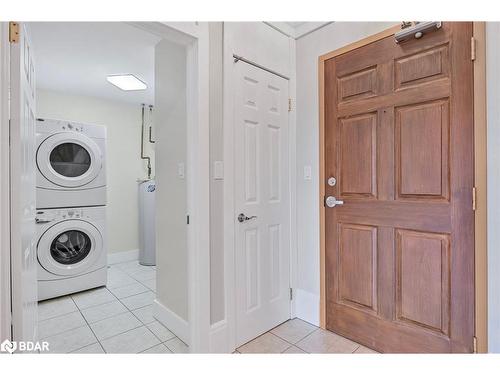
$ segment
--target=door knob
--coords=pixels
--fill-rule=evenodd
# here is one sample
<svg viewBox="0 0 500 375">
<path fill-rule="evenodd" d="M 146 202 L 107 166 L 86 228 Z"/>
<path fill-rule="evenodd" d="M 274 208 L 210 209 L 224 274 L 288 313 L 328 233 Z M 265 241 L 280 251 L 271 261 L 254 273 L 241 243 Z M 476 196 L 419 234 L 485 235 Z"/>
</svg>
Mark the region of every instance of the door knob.
<svg viewBox="0 0 500 375">
<path fill-rule="evenodd" d="M 241 223 L 252 219 L 257 218 L 257 216 L 253 216 L 247 217 L 245 214 L 241 213 L 238 216 L 238 221 Z"/>
<path fill-rule="evenodd" d="M 342 205 L 345 203 L 341 200 L 337 200 L 334 196 L 328 196 L 325 200 L 326 206 L 330 208 L 332 208 L 338 205 Z"/>
</svg>

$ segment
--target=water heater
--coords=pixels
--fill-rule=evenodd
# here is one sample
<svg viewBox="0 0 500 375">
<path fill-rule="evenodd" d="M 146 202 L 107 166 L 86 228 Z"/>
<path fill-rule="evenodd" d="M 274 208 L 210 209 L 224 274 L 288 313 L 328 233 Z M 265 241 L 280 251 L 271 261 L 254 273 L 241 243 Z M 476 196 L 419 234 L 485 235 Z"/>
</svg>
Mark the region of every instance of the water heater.
<svg viewBox="0 0 500 375">
<path fill-rule="evenodd" d="M 148 180 L 139 182 L 139 262 L 141 265 L 152 266 L 156 264 L 156 243 L 155 239 L 156 235 L 155 220 L 155 192 L 156 186 L 154 180 Z"/>
</svg>

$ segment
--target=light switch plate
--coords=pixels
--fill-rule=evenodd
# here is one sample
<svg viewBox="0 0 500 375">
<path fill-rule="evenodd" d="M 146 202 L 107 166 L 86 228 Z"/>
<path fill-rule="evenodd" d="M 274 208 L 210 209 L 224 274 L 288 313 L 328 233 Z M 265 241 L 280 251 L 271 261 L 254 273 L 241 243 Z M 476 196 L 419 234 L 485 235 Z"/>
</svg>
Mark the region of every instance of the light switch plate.
<svg viewBox="0 0 500 375">
<path fill-rule="evenodd" d="M 311 166 L 304 166 L 304 180 L 311 180 L 312 178 L 312 170 Z"/>
<path fill-rule="evenodd" d="M 183 162 L 179 162 L 177 168 L 178 166 L 177 171 L 179 179 L 184 179 L 185 177 L 185 164 Z"/>
<path fill-rule="evenodd" d="M 214 161 L 213 170 L 213 179 L 216 180 L 223 180 L 224 176 L 224 168 L 223 161 Z"/>
</svg>

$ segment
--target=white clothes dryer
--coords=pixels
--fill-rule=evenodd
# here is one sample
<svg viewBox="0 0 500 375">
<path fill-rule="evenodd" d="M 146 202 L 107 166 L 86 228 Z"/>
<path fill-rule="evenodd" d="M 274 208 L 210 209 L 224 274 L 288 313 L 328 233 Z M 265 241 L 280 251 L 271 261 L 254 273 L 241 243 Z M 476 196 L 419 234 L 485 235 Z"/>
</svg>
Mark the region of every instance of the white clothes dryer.
<svg viewBox="0 0 500 375">
<path fill-rule="evenodd" d="M 82 208 L 70 208 L 38 210 L 36 215 L 37 231 L 38 285 L 38 299 L 43 300 L 73 293 L 105 285 L 107 281 L 107 254 L 105 228 L 105 207 L 86 207 Z"/>
<path fill-rule="evenodd" d="M 44 209 L 49 208 L 99 206 L 106 204 L 106 130 L 105 126 L 77 123 L 69 121 L 45 119 L 38 119 L 36 136 L 37 194 L 36 198 L 37 208 Z"/>
</svg>

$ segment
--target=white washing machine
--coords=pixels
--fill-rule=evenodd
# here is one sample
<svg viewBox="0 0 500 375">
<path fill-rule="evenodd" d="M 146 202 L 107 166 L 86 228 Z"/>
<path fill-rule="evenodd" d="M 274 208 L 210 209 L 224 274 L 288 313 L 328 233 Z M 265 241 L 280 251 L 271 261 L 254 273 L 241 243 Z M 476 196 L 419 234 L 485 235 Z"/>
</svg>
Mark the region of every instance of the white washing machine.
<svg viewBox="0 0 500 375">
<path fill-rule="evenodd" d="M 37 175 L 37 194 L 36 198 L 37 208 L 81 207 L 88 206 L 98 206 L 106 204 L 106 130 L 105 126 L 78 123 L 60 120 L 38 119 L 36 132 L 37 144 L 36 153 Z"/>
<path fill-rule="evenodd" d="M 38 289 L 38 299 L 43 300 L 73 293 L 105 285 L 107 281 L 107 253 L 105 231 L 105 207 L 85 207 L 81 208 L 69 208 L 38 210 L 36 218 L 37 228 Z"/>
</svg>

